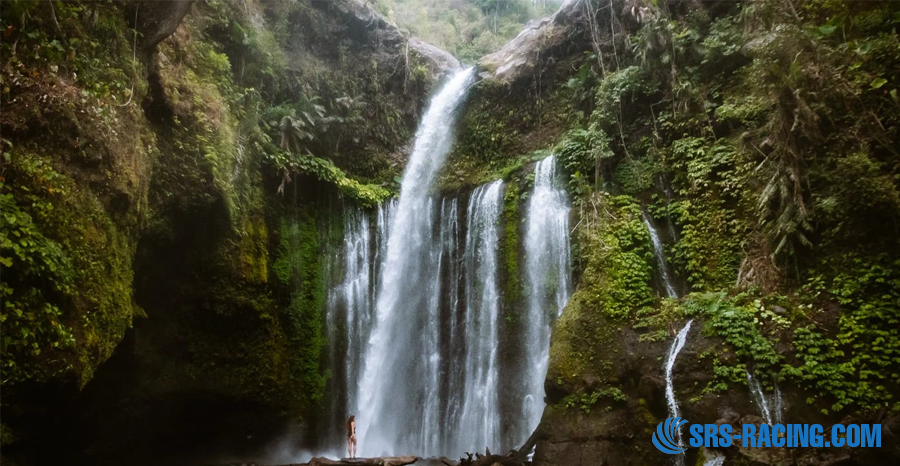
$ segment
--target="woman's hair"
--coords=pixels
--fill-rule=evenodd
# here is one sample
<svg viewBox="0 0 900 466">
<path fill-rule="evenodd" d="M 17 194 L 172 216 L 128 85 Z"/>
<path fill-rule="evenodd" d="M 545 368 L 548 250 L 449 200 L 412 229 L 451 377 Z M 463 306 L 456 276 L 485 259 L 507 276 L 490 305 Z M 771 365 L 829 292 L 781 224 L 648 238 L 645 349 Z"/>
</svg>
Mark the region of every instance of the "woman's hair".
<svg viewBox="0 0 900 466">
<path fill-rule="evenodd" d="M 348 420 L 347 423 L 347 429 L 349 433 L 350 431 L 351 433 L 352 429 L 351 423 L 355 421 L 355 415 L 351 415 Z"/>
</svg>

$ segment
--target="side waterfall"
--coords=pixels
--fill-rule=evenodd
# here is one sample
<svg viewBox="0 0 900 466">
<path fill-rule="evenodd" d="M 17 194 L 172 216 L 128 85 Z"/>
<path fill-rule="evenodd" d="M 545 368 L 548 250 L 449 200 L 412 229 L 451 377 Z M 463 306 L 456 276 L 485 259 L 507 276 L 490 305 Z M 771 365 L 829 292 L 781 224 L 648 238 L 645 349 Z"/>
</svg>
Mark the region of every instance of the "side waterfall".
<svg viewBox="0 0 900 466">
<path fill-rule="evenodd" d="M 759 407 L 761 415 L 765 419 L 766 423 L 770 425 L 783 423 L 782 415 L 783 409 L 783 405 L 781 393 L 777 386 L 771 396 L 767 395 L 763 390 L 758 380 L 752 376 L 751 372 L 748 370 L 747 375 L 748 386 L 754 403 Z"/>
<path fill-rule="evenodd" d="M 684 346 L 693 321 L 689 320 L 677 335 L 670 348 L 666 359 L 665 372 L 666 388 L 665 390 L 667 403 L 669 410 L 669 417 L 680 417 L 680 413 L 674 391 L 672 377 L 675 362 L 678 354 Z M 684 465 L 684 452 L 676 456 L 676 464 L 680 465 Z M 676 439 L 679 445 L 683 445 L 681 432 L 679 428 L 676 434 Z"/>
<path fill-rule="evenodd" d="M 502 209 L 502 181 L 497 181 L 475 189 L 469 200 L 465 255 L 465 292 L 466 298 L 464 331 L 466 336 L 465 372 L 461 416 L 454 424 L 458 433 L 457 447 L 469 451 L 480 451 L 486 446 L 500 447 L 500 423 L 498 381 L 498 321 L 500 302 L 500 295 L 498 287 L 498 266 L 499 222 Z"/>
<path fill-rule="evenodd" d="M 329 391 L 332 395 L 330 412 L 332 436 L 339 438 L 343 435 L 345 414 L 356 408 L 358 397 L 358 387 L 356 382 L 361 376 L 363 347 L 369 336 L 374 318 L 374 296 L 383 256 L 386 248 L 387 232 L 397 202 L 389 202 L 378 206 L 375 215 L 375 229 L 371 227 L 370 214 L 360 209 L 349 209 L 344 213 L 343 242 L 337 260 L 331 264 L 332 279 L 337 283 L 329 289 L 327 296 L 326 328 L 330 344 L 329 360 L 332 366 L 332 376 L 329 382 Z"/>
<path fill-rule="evenodd" d="M 440 406 L 438 397 L 433 396 L 434 380 L 440 360 L 439 327 L 434 303 L 433 286 L 440 281 L 428 270 L 435 265 L 432 250 L 434 201 L 426 195 L 451 146 L 453 114 L 465 95 L 474 73 L 472 68 L 457 73 L 432 99 L 417 132 L 412 153 L 401 183 L 401 192 L 394 220 L 389 229 L 387 251 L 375 307 L 375 322 L 366 348 L 363 375 L 359 382 L 357 416 L 360 457 L 394 453 L 423 454 L 435 451 L 439 445 L 437 414 Z"/>
<path fill-rule="evenodd" d="M 523 375 L 524 395 L 522 405 L 522 414 L 526 422 L 516 436 L 526 439 L 539 424 L 544 407 L 544 380 L 548 369 L 551 325 L 562 312 L 572 293 L 569 224 L 570 204 L 567 193 L 557 178 L 555 156 L 550 156 L 538 162 L 535 168 L 534 190 L 528 202 L 526 217 L 525 246 L 525 288 L 527 303 L 527 312 L 525 316 L 526 340 L 525 368 Z"/>
<path fill-rule="evenodd" d="M 684 346 L 693 321 L 689 320 L 676 336 L 668 352 L 665 367 L 665 377 L 666 385 L 665 392 L 670 418 L 681 417 L 673 385 L 673 369 L 678 355 Z M 664 250 L 657 231 L 652 221 L 646 212 L 642 212 L 642 218 L 649 231 L 659 271 L 660 278 L 668 297 L 673 298 L 678 298 L 677 292 L 668 272 L 668 266 L 664 254 Z M 676 456 L 675 463 L 680 466 L 684 466 L 684 452 Z M 680 428 L 676 434 L 676 439 L 679 445 L 683 445 Z"/>
<path fill-rule="evenodd" d="M 677 293 L 668 271 L 668 266 L 665 259 L 663 246 L 657 230 L 652 221 L 646 212 L 642 212 L 642 217 L 643 221 L 647 227 L 649 232 L 654 250 L 654 254 L 656 258 L 660 277 L 667 296 L 671 298 L 678 298 Z"/>
</svg>

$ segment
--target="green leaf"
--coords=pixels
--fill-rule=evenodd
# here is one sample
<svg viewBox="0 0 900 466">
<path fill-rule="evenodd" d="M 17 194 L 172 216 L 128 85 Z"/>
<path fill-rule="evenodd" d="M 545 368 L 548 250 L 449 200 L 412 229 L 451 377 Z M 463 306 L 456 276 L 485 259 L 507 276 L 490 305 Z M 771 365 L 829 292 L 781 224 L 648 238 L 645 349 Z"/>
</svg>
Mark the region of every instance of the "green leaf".
<svg viewBox="0 0 900 466">
<path fill-rule="evenodd" d="M 872 89 L 878 89 L 882 87 L 883 85 L 887 83 L 887 79 L 883 78 L 876 78 L 870 84 Z"/>
<path fill-rule="evenodd" d="M 826 36 L 831 34 L 838 28 L 834 25 L 827 24 L 822 26 L 821 25 L 818 29 L 818 30 L 821 34 Z"/>
</svg>

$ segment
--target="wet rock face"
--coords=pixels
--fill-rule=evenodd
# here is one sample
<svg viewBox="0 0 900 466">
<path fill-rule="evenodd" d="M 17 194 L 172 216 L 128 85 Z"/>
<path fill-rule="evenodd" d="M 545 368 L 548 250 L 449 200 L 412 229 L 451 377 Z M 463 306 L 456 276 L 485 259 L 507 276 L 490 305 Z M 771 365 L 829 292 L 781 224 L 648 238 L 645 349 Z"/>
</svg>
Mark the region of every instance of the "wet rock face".
<svg viewBox="0 0 900 466">
<path fill-rule="evenodd" d="M 668 418 L 665 396 L 664 363 L 671 340 L 656 342 L 639 342 L 635 331 L 627 326 L 611 334 L 605 345 L 615 356 L 606 360 L 614 362 L 601 372 L 583 375 L 577 382 L 568 385 L 556 383 L 552 359 L 547 385 L 548 403 L 541 423 L 534 466 L 571 466 L 672 464 L 672 457 L 658 451 L 650 441 L 657 424 Z M 900 431 L 900 416 L 881 413 L 850 417 L 824 415 L 805 402 L 808 394 L 788 386 L 782 386 L 783 422 L 794 424 L 821 424 L 827 430 L 836 423 L 882 423 L 882 448 L 744 448 L 738 445 L 709 452 L 699 448 L 688 448 L 684 464 L 702 466 L 710 457 L 722 455 L 725 465 L 869 465 L 896 464 L 900 459 L 896 432 Z M 673 384 L 681 415 L 692 424 L 731 424 L 734 432 L 739 432 L 742 424 L 759 424 L 765 422 L 746 385 L 730 382 L 727 391 L 703 393 L 714 377 L 710 354 L 716 354 L 722 364 L 733 365 L 737 362 L 720 339 L 704 336 L 702 322 L 697 321 L 675 363 L 673 374 Z M 625 396 L 624 402 L 601 396 L 595 402 L 587 401 L 581 395 L 600 391 L 611 386 L 619 388 Z M 682 430 L 686 443 L 688 433 Z"/>
</svg>

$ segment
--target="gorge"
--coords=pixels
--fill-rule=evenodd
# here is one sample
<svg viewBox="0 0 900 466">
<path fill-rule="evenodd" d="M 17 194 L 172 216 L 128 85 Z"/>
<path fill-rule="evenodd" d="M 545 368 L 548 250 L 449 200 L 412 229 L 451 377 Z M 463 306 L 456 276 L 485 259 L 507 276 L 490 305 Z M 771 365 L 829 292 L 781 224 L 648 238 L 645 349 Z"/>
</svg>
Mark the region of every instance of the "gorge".
<svg viewBox="0 0 900 466">
<path fill-rule="evenodd" d="M 346 418 L 355 414 L 360 456 L 411 456 L 415 464 L 550 466 L 679 464 L 700 466 L 879 465 L 900 462 L 900 178 L 900 97 L 900 3 L 891 1 L 505 0 L 7 1 L 0 4 L 0 103 L 0 382 L 0 461 L 9 465 L 294 464 L 346 456 Z M 881 448 L 796 448 L 690 447 L 681 455 L 666 455 L 650 442 L 658 424 L 677 415 L 694 424 L 880 424 Z"/>
</svg>

